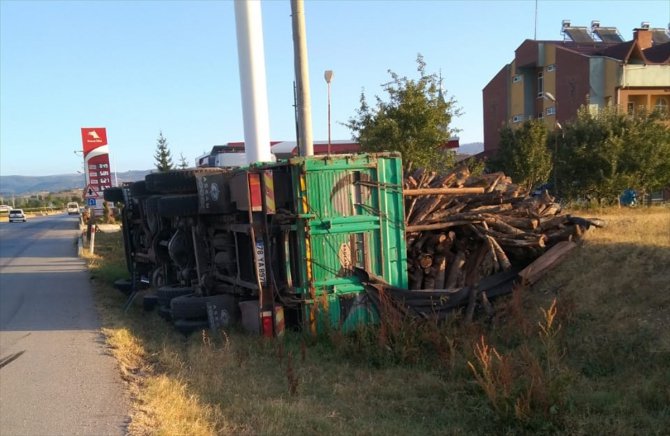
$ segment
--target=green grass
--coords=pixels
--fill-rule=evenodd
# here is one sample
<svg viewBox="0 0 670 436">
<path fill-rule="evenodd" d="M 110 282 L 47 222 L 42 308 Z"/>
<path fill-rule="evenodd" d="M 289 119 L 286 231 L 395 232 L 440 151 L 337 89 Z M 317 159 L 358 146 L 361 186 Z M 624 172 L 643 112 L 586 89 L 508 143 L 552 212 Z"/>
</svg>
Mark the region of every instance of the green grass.
<svg viewBox="0 0 670 436">
<path fill-rule="evenodd" d="M 670 425 L 670 238 L 670 210 L 657 208 L 638 210 L 602 210 L 593 214 L 608 220 L 608 228 L 591 231 L 580 248 L 532 289 L 518 289 L 514 296 L 497 301 L 494 321 L 465 325 L 457 318 L 441 327 L 390 318 L 380 327 L 370 327 L 348 336 L 333 332 L 317 339 L 293 333 L 282 339 L 269 340 L 236 332 L 209 332 L 183 337 L 154 313 L 143 313 L 139 303 L 122 313 L 123 296 L 111 288 L 110 283 L 126 274 L 119 234 L 98 234 L 96 244 L 97 256 L 90 261 L 106 335 L 134 397 L 131 434 L 475 434 L 663 434 Z"/>
</svg>

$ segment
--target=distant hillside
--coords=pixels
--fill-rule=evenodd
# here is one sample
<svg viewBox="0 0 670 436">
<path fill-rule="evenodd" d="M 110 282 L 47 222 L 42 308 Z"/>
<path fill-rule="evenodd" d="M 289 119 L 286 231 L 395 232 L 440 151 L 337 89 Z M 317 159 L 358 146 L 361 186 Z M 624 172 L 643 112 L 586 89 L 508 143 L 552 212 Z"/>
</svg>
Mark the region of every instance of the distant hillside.
<svg viewBox="0 0 670 436">
<path fill-rule="evenodd" d="M 0 193 L 5 194 L 10 194 L 21 195 L 42 192 L 56 192 L 73 189 L 83 189 L 84 177 L 82 174 L 64 174 L 62 175 L 38 176 L 0 176 Z M 150 170 L 138 170 L 134 171 L 120 172 L 116 174 L 119 184 L 132 181 L 143 180 L 145 176 Z"/>
<path fill-rule="evenodd" d="M 460 145 L 456 150 L 458 154 L 463 154 L 472 155 L 480 153 L 484 151 L 484 144 L 481 142 L 475 142 L 473 143 L 469 143 Z"/>
</svg>

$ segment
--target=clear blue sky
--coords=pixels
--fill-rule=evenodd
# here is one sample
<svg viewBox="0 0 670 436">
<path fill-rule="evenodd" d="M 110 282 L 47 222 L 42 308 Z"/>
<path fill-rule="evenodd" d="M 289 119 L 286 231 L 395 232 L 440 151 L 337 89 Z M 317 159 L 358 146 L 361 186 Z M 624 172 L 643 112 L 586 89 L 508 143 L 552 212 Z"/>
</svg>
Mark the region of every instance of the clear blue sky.
<svg viewBox="0 0 670 436">
<path fill-rule="evenodd" d="M 152 168 L 156 139 L 162 129 L 175 158 L 182 152 L 190 162 L 216 144 L 243 140 L 243 133 L 233 3 L 229 1 L 0 1 L 0 175 L 43 175 L 73 173 L 81 168 L 81 158 L 72 152 L 81 149 L 80 127 L 107 127 L 113 169 L 120 171 Z M 514 50 L 526 39 L 534 36 L 535 1 L 307 1 L 305 7 L 312 98 L 314 139 L 327 139 L 327 90 L 323 75 L 325 69 L 335 70 L 332 85 L 332 139 L 351 139 L 351 133 L 341 124 L 355 114 L 362 89 L 370 97 L 383 94 L 379 85 L 389 81 L 387 69 L 415 78 L 416 54 L 423 54 L 429 72 L 442 72 L 447 95 L 455 97 L 464 114 L 453 122 L 460 131 L 461 143 L 482 141 L 482 89 L 503 65 L 513 60 Z M 295 140 L 292 84 L 294 72 L 289 0 L 263 1 L 262 5 L 271 135 L 273 140 Z M 602 26 L 617 26 L 626 40 L 632 39 L 632 30 L 646 20 L 654 27 L 666 27 L 670 21 L 670 0 L 648 1 L 538 1 L 537 38 L 560 39 L 561 19 L 570 19 L 573 25 L 589 26 L 592 19 L 600 20 Z"/>
</svg>

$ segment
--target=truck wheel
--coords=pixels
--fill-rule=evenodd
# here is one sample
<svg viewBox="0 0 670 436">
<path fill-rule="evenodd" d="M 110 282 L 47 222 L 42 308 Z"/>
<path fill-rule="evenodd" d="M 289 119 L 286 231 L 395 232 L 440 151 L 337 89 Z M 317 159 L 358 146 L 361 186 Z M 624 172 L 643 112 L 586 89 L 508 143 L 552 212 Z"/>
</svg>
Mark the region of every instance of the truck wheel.
<svg viewBox="0 0 670 436">
<path fill-rule="evenodd" d="M 171 310 L 167 307 L 163 306 L 159 306 L 157 311 L 160 317 L 167 321 L 172 321 L 172 319 Z"/>
<path fill-rule="evenodd" d="M 118 203 L 125 203 L 124 193 L 123 192 L 123 188 L 117 187 L 113 187 L 104 190 L 104 200 L 109 202 Z"/>
<path fill-rule="evenodd" d="M 173 195 L 160 197 L 158 204 L 159 215 L 169 217 L 197 215 L 198 211 L 198 194 L 186 194 L 184 195 Z"/>
<path fill-rule="evenodd" d="M 149 312 L 147 311 L 151 311 L 157 306 L 158 302 L 158 298 L 156 294 L 148 294 L 143 297 L 143 310 Z"/>
<path fill-rule="evenodd" d="M 149 194 L 150 192 L 147 188 L 145 181 L 138 181 L 132 184 L 131 184 L 129 189 L 132 196 L 141 196 Z"/>
<path fill-rule="evenodd" d="M 213 315 L 216 319 L 216 324 L 222 328 L 228 328 L 237 323 L 240 316 L 239 310 L 232 295 L 219 295 L 204 297 L 192 295 L 188 295 L 175 298 L 171 302 L 171 307 L 173 319 L 195 319 L 208 318 L 208 313 L 207 304 L 213 305 Z"/>
<path fill-rule="evenodd" d="M 191 287 L 171 286 L 164 286 L 157 289 L 156 293 L 158 297 L 160 304 L 164 306 L 169 306 L 172 299 L 181 296 L 191 294 L 193 293 L 193 289 Z"/>
<path fill-rule="evenodd" d="M 122 292 L 123 294 L 128 295 L 132 292 L 132 280 L 130 279 L 117 279 L 113 284 L 114 287 L 118 290 Z"/>
<path fill-rule="evenodd" d="M 241 316 L 239 307 L 235 298 L 231 295 L 218 295 L 209 297 L 209 303 L 214 306 L 213 314 L 216 319 L 215 322 L 220 328 L 229 328 L 234 325 L 237 324 Z"/>
<path fill-rule="evenodd" d="M 223 172 L 221 168 L 202 168 L 195 170 L 175 170 L 166 172 L 154 173 L 148 174 L 145 178 L 147 188 L 151 191 L 166 194 L 178 194 L 193 193 L 197 192 L 196 179 L 196 174 Z"/>
<path fill-rule="evenodd" d="M 173 319 L 193 319 L 206 318 L 207 316 L 206 297 L 191 295 L 183 295 L 175 298 L 171 300 L 170 305 L 172 312 Z"/>
<path fill-rule="evenodd" d="M 145 213 L 148 215 L 154 214 L 158 213 L 158 204 L 160 197 L 161 196 L 154 195 L 149 197 L 145 200 L 144 205 Z"/>
<path fill-rule="evenodd" d="M 188 335 L 195 332 L 208 329 L 209 328 L 209 324 L 207 320 L 190 320 L 181 319 L 174 321 L 174 328 L 184 335 Z"/>
</svg>

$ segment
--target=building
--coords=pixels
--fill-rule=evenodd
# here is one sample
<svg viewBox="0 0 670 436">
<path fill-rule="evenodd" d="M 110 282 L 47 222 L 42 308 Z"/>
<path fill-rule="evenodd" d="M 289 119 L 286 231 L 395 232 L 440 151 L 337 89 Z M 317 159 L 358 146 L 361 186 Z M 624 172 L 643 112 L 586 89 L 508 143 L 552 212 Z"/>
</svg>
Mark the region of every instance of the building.
<svg viewBox="0 0 670 436">
<path fill-rule="evenodd" d="M 484 155 L 491 156 L 497 152 L 499 145 L 499 129 L 507 125 L 518 125 L 531 118 L 543 119 L 549 128 L 557 128 L 574 117 L 581 106 L 585 106 L 594 111 L 607 106 L 615 105 L 624 110 L 634 112 L 642 108 L 667 110 L 670 103 L 670 29 L 655 29 L 644 23 L 633 31 L 633 40 L 625 41 L 615 27 L 600 27 L 599 21 L 592 21 L 591 28 L 571 26 L 570 21 L 564 20 L 562 30 L 565 39 L 558 41 L 525 40 L 516 50 L 513 61 L 502 68 L 483 89 Z"/>
<path fill-rule="evenodd" d="M 217 163 L 217 156 L 221 162 L 221 157 L 236 164 L 230 166 L 241 166 L 245 160 L 244 154 L 245 148 L 243 140 L 242 142 L 230 142 L 224 145 L 216 145 L 212 148 L 211 152 L 196 158 L 196 167 L 213 166 L 228 166 Z M 332 140 L 329 145 L 328 141 L 313 141 L 314 155 L 339 154 L 354 154 L 360 152 L 360 144 L 351 140 Z M 277 159 L 287 159 L 299 155 L 299 148 L 296 141 L 271 141 L 271 153 Z M 457 151 L 460 144 L 458 136 L 452 136 L 442 148 Z"/>
</svg>

